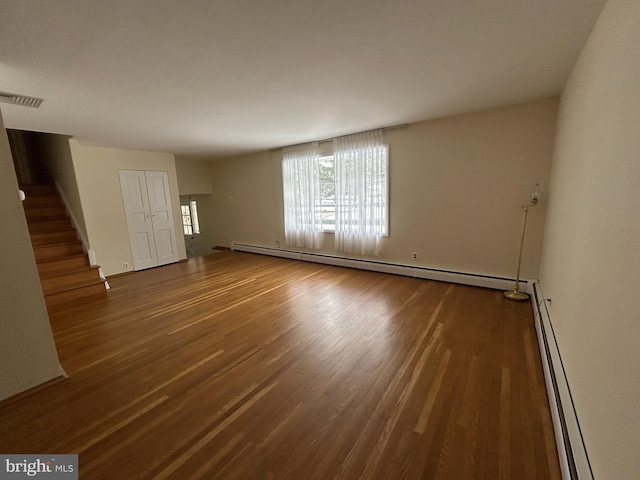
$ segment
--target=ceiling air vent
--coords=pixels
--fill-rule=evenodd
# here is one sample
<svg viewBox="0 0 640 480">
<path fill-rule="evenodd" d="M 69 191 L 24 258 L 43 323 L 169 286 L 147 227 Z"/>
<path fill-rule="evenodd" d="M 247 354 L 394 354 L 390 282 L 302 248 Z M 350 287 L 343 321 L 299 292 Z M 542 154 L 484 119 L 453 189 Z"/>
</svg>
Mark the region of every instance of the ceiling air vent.
<svg viewBox="0 0 640 480">
<path fill-rule="evenodd" d="M 40 106 L 44 99 L 39 98 L 26 96 L 3 92 L 0 92 L 0 102 L 8 103 L 10 104 L 19 105 L 36 108 Z"/>
</svg>

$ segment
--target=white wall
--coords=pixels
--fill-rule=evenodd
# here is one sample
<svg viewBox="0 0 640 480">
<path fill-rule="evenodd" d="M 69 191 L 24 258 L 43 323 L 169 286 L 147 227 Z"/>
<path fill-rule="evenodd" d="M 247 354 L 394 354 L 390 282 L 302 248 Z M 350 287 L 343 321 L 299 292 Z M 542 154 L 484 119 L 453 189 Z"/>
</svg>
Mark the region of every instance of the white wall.
<svg viewBox="0 0 640 480">
<path fill-rule="evenodd" d="M 133 261 L 129 239 L 126 218 L 121 191 L 118 169 L 168 171 L 177 240 L 177 246 L 180 259 L 186 258 L 185 246 L 180 235 L 181 218 L 180 214 L 177 178 L 173 154 L 106 148 L 83 145 L 72 139 L 70 144 L 80 197 L 82 203 L 88 238 L 91 248 L 95 251 L 97 263 L 102 266 L 103 271 L 107 276 L 133 269 Z M 129 269 L 124 269 L 124 263 L 128 263 Z"/>
<path fill-rule="evenodd" d="M 410 125 L 406 128 L 384 132 L 390 148 L 390 237 L 385 239 L 382 257 L 373 257 L 384 261 L 511 278 L 515 276 L 522 217 L 520 206 L 528 201 L 535 184 L 539 182 L 542 195 L 541 202 L 530 215 L 522 272 L 524 278 L 537 278 L 546 206 L 546 195 L 554 139 L 557 99 L 553 98 Z M 284 244 L 281 167 L 281 152 L 263 152 L 257 154 L 214 161 L 211 165 L 214 192 L 215 240 L 217 245 L 227 246 L 234 241 L 275 247 L 277 238 Z M 326 234 L 324 252 L 335 254 L 332 235 Z M 410 259 L 413 251 L 418 252 L 418 260 Z"/>
<path fill-rule="evenodd" d="M 196 159 L 191 159 L 186 157 L 176 156 L 175 163 L 178 185 L 180 195 L 209 194 L 213 194 L 213 189 L 210 170 L 210 162 Z"/>
<path fill-rule="evenodd" d="M 8 140 L 0 111 L 0 203 L 2 207 L 0 211 L 0 293 L 0 400 L 4 399 L 64 374 L 60 366 L 38 275 L 23 208 L 18 198 L 18 185 L 12 161 Z"/>
<path fill-rule="evenodd" d="M 567 82 L 561 98 L 556 145 L 551 177 L 551 188 L 541 272 L 541 285 L 545 296 L 552 297 L 550 313 L 595 478 L 616 480 L 640 478 L 640 296 L 640 89 L 640 3 L 636 0 L 609 0 Z"/>
</svg>

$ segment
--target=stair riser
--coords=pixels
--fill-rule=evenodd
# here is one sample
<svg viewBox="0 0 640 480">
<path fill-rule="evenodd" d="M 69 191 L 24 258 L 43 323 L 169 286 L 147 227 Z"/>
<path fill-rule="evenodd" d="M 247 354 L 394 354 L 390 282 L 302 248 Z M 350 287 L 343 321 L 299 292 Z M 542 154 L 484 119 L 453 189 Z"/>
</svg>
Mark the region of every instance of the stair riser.
<svg viewBox="0 0 640 480">
<path fill-rule="evenodd" d="M 59 244 L 40 246 L 35 247 L 34 251 L 36 262 L 64 257 L 70 255 L 75 255 L 83 253 L 82 245 L 78 242 L 73 244 Z"/>
<path fill-rule="evenodd" d="M 35 219 L 45 219 L 53 217 L 62 217 L 66 216 L 66 211 L 64 206 L 43 206 L 41 207 L 25 208 L 25 215 L 28 220 Z"/>
<path fill-rule="evenodd" d="M 65 243 L 77 241 L 77 236 L 74 230 L 70 230 L 68 231 L 54 232 L 40 233 L 31 235 L 31 241 L 33 246 L 38 246 L 54 244 L 59 243 Z"/>
<path fill-rule="evenodd" d="M 59 195 L 48 195 L 44 196 L 27 196 L 23 204 L 25 208 L 31 207 L 52 206 L 59 206 L 63 205 L 61 199 Z"/>
<path fill-rule="evenodd" d="M 100 281 L 100 277 L 97 268 L 93 268 L 85 270 L 73 272 L 68 274 L 42 279 L 41 282 L 44 294 L 47 295 L 70 288 L 76 288 L 83 283 L 90 285 Z"/>
<path fill-rule="evenodd" d="M 30 219 L 28 222 L 28 226 L 30 233 L 36 233 L 47 232 L 71 229 L 72 228 L 71 223 L 69 217 L 63 218 L 43 220 L 36 220 Z"/>
<path fill-rule="evenodd" d="M 45 300 L 47 307 L 48 307 L 94 295 L 102 294 L 106 296 L 106 289 L 104 283 L 101 282 L 93 285 L 66 291 L 45 296 Z"/>
<path fill-rule="evenodd" d="M 73 257 L 37 264 L 38 271 L 41 279 L 44 279 L 52 276 L 66 273 L 77 270 L 89 265 L 88 257 L 85 255 L 83 256 Z"/>
<path fill-rule="evenodd" d="M 54 185 L 23 185 L 18 188 L 24 191 L 27 196 L 50 195 L 57 195 L 58 193 Z"/>
</svg>

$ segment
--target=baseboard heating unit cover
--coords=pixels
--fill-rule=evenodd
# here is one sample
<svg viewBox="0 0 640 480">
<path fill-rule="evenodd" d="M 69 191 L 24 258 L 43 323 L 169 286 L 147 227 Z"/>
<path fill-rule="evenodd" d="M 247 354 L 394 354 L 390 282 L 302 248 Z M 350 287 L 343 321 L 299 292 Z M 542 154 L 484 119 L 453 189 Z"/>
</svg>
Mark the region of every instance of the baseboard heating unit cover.
<svg viewBox="0 0 640 480">
<path fill-rule="evenodd" d="M 593 480 L 593 475 L 574 405 L 565 371 L 548 310 L 548 301 L 544 298 L 539 282 L 534 282 L 532 286 L 532 303 L 534 314 L 534 318 L 550 405 L 563 480 Z"/>
<path fill-rule="evenodd" d="M 472 273 L 449 271 L 411 265 L 407 265 L 364 259 L 349 258 L 325 254 L 305 252 L 238 243 L 231 243 L 231 250 L 253 253 L 324 264 L 408 276 L 412 277 L 481 287 L 502 290 L 512 290 L 515 279 L 504 278 Z M 526 280 L 520 280 L 522 292 L 530 293 L 531 282 Z"/>
</svg>

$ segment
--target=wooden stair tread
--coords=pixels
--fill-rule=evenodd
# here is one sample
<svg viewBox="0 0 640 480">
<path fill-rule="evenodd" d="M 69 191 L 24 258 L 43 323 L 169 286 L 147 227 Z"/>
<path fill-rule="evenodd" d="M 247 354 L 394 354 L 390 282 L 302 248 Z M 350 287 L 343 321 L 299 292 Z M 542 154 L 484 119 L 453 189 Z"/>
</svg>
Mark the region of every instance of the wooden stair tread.
<svg viewBox="0 0 640 480">
<path fill-rule="evenodd" d="M 75 253 L 72 255 L 66 255 L 62 257 L 58 257 L 52 258 L 53 257 L 45 258 L 40 260 L 36 260 L 36 265 L 45 265 L 48 263 L 52 263 L 67 259 L 72 259 L 87 258 L 87 262 L 89 260 L 86 253 Z"/>
<path fill-rule="evenodd" d="M 62 230 L 56 230 L 40 232 L 38 231 L 34 232 L 30 232 L 31 241 L 33 246 L 39 246 L 56 244 L 78 240 L 76 232 L 74 229 L 64 229 Z"/>
<path fill-rule="evenodd" d="M 81 254 L 70 255 L 60 258 L 46 258 L 36 262 L 41 279 L 57 275 L 76 270 L 80 267 L 89 266 L 89 260 L 86 254 Z"/>
<path fill-rule="evenodd" d="M 97 283 L 102 279 L 97 268 L 93 269 L 67 272 L 60 274 L 43 278 L 40 279 L 43 291 L 45 296 L 63 291 Z"/>
<path fill-rule="evenodd" d="M 44 249 L 44 248 L 57 246 L 68 245 L 78 245 L 82 246 L 82 242 L 79 240 L 73 240 L 75 241 L 71 241 L 57 242 L 49 244 L 45 244 L 34 246 L 34 248 Z"/>
<path fill-rule="evenodd" d="M 68 256 L 86 254 L 83 250 L 82 243 L 78 240 L 73 242 L 65 242 L 40 245 L 33 245 L 33 249 L 36 260 L 36 264 L 44 260 L 49 260 L 66 258 Z"/>
<path fill-rule="evenodd" d="M 64 303 L 74 301 L 98 294 L 106 295 L 107 291 L 105 285 L 105 281 L 101 278 L 100 281 L 90 284 L 81 286 L 71 289 L 67 289 L 57 293 L 51 293 L 44 296 L 46 304 L 48 308 Z"/>
<path fill-rule="evenodd" d="M 45 295 L 45 297 L 61 293 L 67 291 L 75 290 L 94 285 L 99 284 L 104 284 L 105 280 L 99 277 L 94 280 L 90 281 L 79 281 L 75 282 L 59 287 L 54 286 L 48 289 L 48 291 Z"/>
<path fill-rule="evenodd" d="M 43 236 L 53 233 L 76 233 L 76 230 L 72 228 L 64 228 L 66 229 L 62 229 L 51 232 L 36 232 L 30 233 L 31 237 L 40 235 Z"/>
<path fill-rule="evenodd" d="M 25 204 L 25 208 L 34 210 L 43 209 L 53 208 L 56 209 L 65 208 L 63 204 L 61 203 L 59 204 L 41 204 L 29 205 Z M 39 198 L 39 196 L 35 196 L 31 198 Z M 52 195 L 48 197 L 53 197 L 53 195 Z M 25 202 L 27 201 L 25 198 Z"/>
<path fill-rule="evenodd" d="M 68 220 L 69 218 L 68 216 L 62 215 L 58 215 L 54 216 L 42 217 L 29 218 L 29 222 L 44 222 L 52 220 Z"/>
<path fill-rule="evenodd" d="M 33 210 L 44 209 L 52 209 L 50 208 L 56 209 L 65 208 L 63 204 L 62 203 L 60 204 L 52 204 L 54 205 L 48 204 L 37 204 L 33 205 L 25 204 L 25 209 Z M 34 198 L 39 198 L 37 197 L 31 197 Z M 25 202 L 27 201 L 25 198 Z"/>
<path fill-rule="evenodd" d="M 43 245 L 37 245 L 37 247 L 42 247 L 42 248 L 46 247 L 50 247 L 60 245 L 82 245 L 82 242 L 79 240 L 74 240 L 71 242 L 64 242 L 46 243 Z"/>
<path fill-rule="evenodd" d="M 20 189 L 26 192 L 36 192 L 34 193 L 29 193 L 33 196 L 60 195 L 58 191 L 54 185 L 43 184 L 23 185 L 25 184 L 19 186 Z"/>
<path fill-rule="evenodd" d="M 55 196 L 60 194 L 55 189 L 55 187 L 51 187 L 54 189 L 38 189 L 34 190 L 31 188 L 27 186 L 20 186 L 19 188 L 22 190 L 27 194 L 34 197 L 39 196 Z M 31 193 L 33 192 L 38 192 L 36 193 Z"/>
<path fill-rule="evenodd" d="M 32 195 L 25 198 L 23 204 L 26 208 L 30 208 L 40 206 L 62 206 L 63 204 L 61 199 L 59 195 Z"/>
<path fill-rule="evenodd" d="M 32 220 L 28 222 L 28 228 L 30 233 L 50 233 L 58 231 L 69 228 L 71 224 L 70 220 L 68 218 L 64 219 L 49 220 L 36 222 Z"/>
<path fill-rule="evenodd" d="M 19 185 L 19 189 L 23 190 L 27 196 L 39 196 L 54 195 L 58 195 L 55 185 L 51 184 L 23 184 Z"/>
<path fill-rule="evenodd" d="M 67 275 L 93 270 L 97 270 L 101 267 L 98 265 L 88 265 L 86 266 L 78 266 L 70 267 L 70 269 L 63 272 L 58 272 L 47 276 L 42 278 L 53 279 L 57 277 L 67 276 Z"/>
<path fill-rule="evenodd" d="M 58 302 L 54 301 L 56 296 L 62 296 L 59 294 L 50 296 L 49 298 L 45 297 L 48 312 L 51 314 L 61 309 L 80 307 L 81 308 L 85 306 L 87 301 L 92 301 L 98 298 L 107 298 L 108 291 L 106 288 L 98 290 L 99 286 L 91 286 L 88 290 L 96 289 L 96 292 L 91 291 L 88 295 L 77 297 L 79 298 L 68 299 Z"/>
<path fill-rule="evenodd" d="M 66 215 L 53 215 L 55 216 L 41 217 L 27 217 L 28 224 L 37 224 L 55 221 L 64 221 L 69 223 L 69 226 L 65 226 L 64 228 L 74 228 L 70 224 L 70 218 Z"/>
<path fill-rule="evenodd" d="M 37 220 L 37 219 L 64 218 L 66 217 L 66 208 L 62 205 L 24 205 L 25 214 L 28 219 L 32 219 Z"/>
<path fill-rule="evenodd" d="M 80 254 L 75 254 L 66 256 L 65 258 L 70 258 L 87 257 L 86 253 L 81 253 L 83 254 L 78 253 Z M 60 260 L 58 259 L 46 259 L 36 263 L 41 264 L 51 263 Z"/>
</svg>

